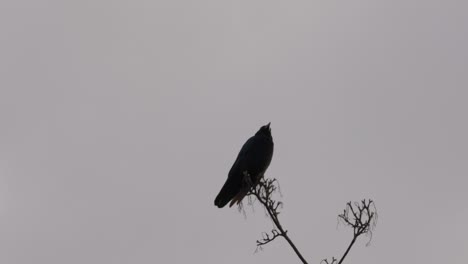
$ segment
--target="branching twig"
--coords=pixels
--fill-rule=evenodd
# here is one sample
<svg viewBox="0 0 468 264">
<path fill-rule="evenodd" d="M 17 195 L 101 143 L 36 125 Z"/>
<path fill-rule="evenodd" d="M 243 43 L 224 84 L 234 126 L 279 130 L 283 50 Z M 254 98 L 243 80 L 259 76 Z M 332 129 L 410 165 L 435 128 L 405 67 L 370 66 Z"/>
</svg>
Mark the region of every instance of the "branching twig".
<svg viewBox="0 0 468 264">
<path fill-rule="evenodd" d="M 377 218 L 377 211 L 373 200 L 367 200 L 363 199 L 360 204 L 356 202 L 354 203 L 348 202 L 342 214 L 338 215 L 338 217 L 346 226 L 350 226 L 353 230 L 353 238 L 350 243 L 340 260 L 333 257 L 331 261 L 325 259 L 320 263 L 331 264 L 342 264 L 358 237 L 364 234 L 372 236 L 372 232 L 376 226 Z"/>
<path fill-rule="evenodd" d="M 257 246 L 260 247 L 267 244 L 272 241 L 276 238 L 282 236 L 276 229 L 273 229 L 271 232 L 272 236 L 271 236 L 267 233 L 266 232 L 262 233 L 262 239 L 255 241 L 257 242 Z"/>
<path fill-rule="evenodd" d="M 337 260 L 336 258 L 332 257 L 332 260 L 330 262 L 326 259 L 324 259 L 319 263 L 322 264 L 335 264 Z"/>
<path fill-rule="evenodd" d="M 295 245 L 289 237 L 286 230 L 282 227 L 278 217 L 280 213 L 278 209 L 282 206 L 282 202 L 274 200 L 272 197 L 273 193 L 278 189 L 277 179 L 269 179 L 261 178 L 258 183 L 255 187 L 251 189 L 248 195 L 254 195 L 257 199 L 265 208 L 269 216 L 273 222 L 276 228 L 272 230 L 273 237 L 265 236 L 261 240 L 257 240 L 257 247 L 260 247 L 271 242 L 276 238 L 280 236 L 284 238 L 289 244 L 293 249 L 297 256 L 299 257 L 303 264 L 308 264 L 307 262 Z M 248 183 L 250 178 L 248 174 L 245 174 Z"/>
<path fill-rule="evenodd" d="M 377 219 L 377 213 L 375 205 L 373 201 L 363 199 L 360 204 L 356 202 L 354 204 L 354 208 L 352 203 L 348 202 L 342 214 L 338 216 L 345 224 L 353 228 L 353 238 L 350 244 L 343 255 L 338 264 L 342 264 L 343 261 L 349 252 L 354 243 L 359 236 L 363 234 L 368 234 L 372 237 L 372 232 L 376 225 Z"/>
<path fill-rule="evenodd" d="M 283 237 L 288 243 L 302 262 L 304 264 L 308 264 L 288 235 L 287 230 L 284 229 L 279 220 L 279 209 L 282 208 L 282 202 L 274 200 L 271 196 L 280 188 L 276 179 L 270 179 L 262 177 L 254 187 L 250 188 L 248 195 L 253 196 L 263 205 L 268 215 L 274 224 L 274 229 L 270 233 L 262 233 L 262 239 L 256 241 L 257 247 L 261 249 L 265 245 L 273 241 L 278 237 Z M 377 213 L 374 201 L 370 200 L 362 200 L 361 203 L 354 203 L 348 202 L 342 214 L 337 217 L 348 226 L 353 227 L 353 238 L 340 260 L 333 257 L 330 261 L 325 259 L 320 262 L 322 264 L 342 264 L 358 237 L 364 234 L 372 236 L 372 232 L 376 225 L 377 217 Z M 253 186 L 250 176 L 244 172 L 244 182 L 249 186 Z"/>
</svg>

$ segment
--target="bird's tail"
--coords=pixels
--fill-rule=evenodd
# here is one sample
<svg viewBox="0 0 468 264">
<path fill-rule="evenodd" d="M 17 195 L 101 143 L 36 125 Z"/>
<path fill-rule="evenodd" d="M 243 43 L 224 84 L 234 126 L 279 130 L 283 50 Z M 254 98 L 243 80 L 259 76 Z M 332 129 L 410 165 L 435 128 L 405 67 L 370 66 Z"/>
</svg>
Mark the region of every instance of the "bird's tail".
<svg viewBox="0 0 468 264">
<path fill-rule="evenodd" d="M 217 207 L 222 208 L 236 195 L 240 187 L 235 184 L 237 183 L 233 181 L 228 178 L 228 179 L 217 196 L 214 202 L 214 203 Z"/>
<path fill-rule="evenodd" d="M 242 188 L 237 195 L 234 196 L 229 205 L 229 207 L 231 207 L 235 204 L 240 204 L 246 195 L 248 194 L 249 188 Z"/>
</svg>

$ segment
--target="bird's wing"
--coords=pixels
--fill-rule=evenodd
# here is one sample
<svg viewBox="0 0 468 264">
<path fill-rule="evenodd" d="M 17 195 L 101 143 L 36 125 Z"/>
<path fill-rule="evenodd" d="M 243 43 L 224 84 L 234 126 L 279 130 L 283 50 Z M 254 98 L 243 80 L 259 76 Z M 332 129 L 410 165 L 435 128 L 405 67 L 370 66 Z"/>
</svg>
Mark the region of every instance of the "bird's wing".
<svg viewBox="0 0 468 264">
<path fill-rule="evenodd" d="M 228 202 L 238 194 L 242 190 L 243 173 L 247 168 L 247 164 L 246 160 L 249 155 L 252 143 L 251 137 L 243 146 L 240 151 L 236 159 L 229 172 L 228 177 L 226 181 L 221 190 L 217 196 L 215 200 L 215 205 L 221 208 L 225 206 Z"/>
<path fill-rule="evenodd" d="M 233 177 L 238 179 L 242 179 L 244 171 L 248 170 L 250 163 L 252 163 L 248 161 L 252 158 L 249 158 L 254 150 L 255 136 L 253 136 L 244 144 L 239 153 L 229 173 L 228 178 L 228 179 Z"/>
</svg>

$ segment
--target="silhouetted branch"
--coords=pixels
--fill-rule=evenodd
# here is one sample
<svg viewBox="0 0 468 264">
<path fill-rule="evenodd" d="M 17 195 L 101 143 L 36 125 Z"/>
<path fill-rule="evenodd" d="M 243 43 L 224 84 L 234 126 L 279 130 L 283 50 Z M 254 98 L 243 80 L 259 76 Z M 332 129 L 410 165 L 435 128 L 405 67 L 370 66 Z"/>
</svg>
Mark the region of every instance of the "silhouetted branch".
<svg viewBox="0 0 468 264">
<path fill-rule="evenodd" d="M 288 243 L 302 262 L 304 264 L 308 264 L 294 243 L 293 243 L 288 234 L 279 221 L 279 208 L 282 208 L 282 202 L 272 198 L 273 194 L 278 190 L 279 186 L 276 179 L 261 178 L 254 188 L 250 189 L 248 196 L 254 196 L 264 207 L 275 228 L 269 233 L 262 233 L 262 239 L 256 241 L 257 247 L 261 249 L 265 245 L 282 236 Z M 358 237 L 364 234 L 372 236 L 372 232 L 376 225 L 377 217 L 377 213 L 375 205 L 373 201 L 364 199 L 359 203 L 354 203 L 348 202 L 342 214 L 337 216 L 345 225 L 353 228 L 353 238 L 340 260 L 333 257 L 330 261 L 325 259 L 320 262 L 322 264 L 342 264 Z M 253 186 L 248 174 L 244 173 L 244 182 L 249 186 Z"/>
<path fill-rule="evenodd" d="M 255 241 L 257 242 L 257 246 L 260 247 L 267 244 L 272 241 L 276 238 L 281 236 L 283 235 L 279 233 L 278 230 L 274 229 L 271 232 L 272 236 L 271 236 L 267 233 L 266 232 L 262 233 L 262 239 Z"/>
<path fill-rule="evenodd" d="M 322 264 L 335 264 L 337 260 L 336 258 L 332 257 L 332 260 L 330 262 L 326 259 L 324 259 L 319 263 Z"/>
<path fill-rule="evenodd" d="M 370 200 L 363 199 L 360 204 L 356 202 L 354 203 L 348 202 L 342 214 L 338 215 L 338 218 L 348 226 L 353 228 L 353 237 L 349 245 L 343 255 L 339 261 L 333 257 L 331 261 L 325 259 L 320 263 L 331 264 L 342 264 L 358 237 L 364 234 L 372 236 L 372 232 L 376 226 L 377 218 L 377 212 L 374 201 L 369 199 Z"/>
<path fill-rule="evenodd" d="M 302 263 L 307 264 L 307 262 L 295 245 L 289 237 L 286 230 L 282 227 L 278 217 L 280 213 L 278 209 L 282 206 L 282 202 L 274 200 L 272 197 L 273 193 L 278 189 L 277 179 L 271 179 L 261 178 L 258 183 L 255 187 L 251 189 L 248 195 L 254 195 L 257 199 L 264 207 L 268 214 L 270 218 L 273 222 L 276 228 L 272 230 L 273 237 L 265 236 L 261 240 L 257 240 L 257 247 L 260 247 L 271 242 L 276 238 L 280 236 L 284 238 L 289 244 L 300 259 Z M 250 179 L 249 175 L 245 174 L 245 178 Z"/>
</svg>

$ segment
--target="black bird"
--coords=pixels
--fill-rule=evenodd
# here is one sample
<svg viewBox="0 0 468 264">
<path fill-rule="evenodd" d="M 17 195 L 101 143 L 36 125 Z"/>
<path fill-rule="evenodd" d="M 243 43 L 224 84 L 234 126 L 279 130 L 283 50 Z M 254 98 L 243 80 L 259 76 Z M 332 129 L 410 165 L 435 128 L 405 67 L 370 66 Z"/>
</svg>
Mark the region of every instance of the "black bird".
<svg viewBox="0 0 468 264">
<path fill-rule="evenodd" d="M 241 149 L 232 167 L 229 172 L 228 177 L 224 185 L 214 201 L 214 203 L 217 207 L 222 208 L 231 200 L 230 207 L 235 203 L 239 204 L 249 191 L 251 187 L 255 186 L 263 176 L 269 165 L 272 159 L 274 146 L 271 134 L 270 123 L 261 127 L 255 135 L 248 139 Z M 244 178 L 245 172 L 250 176 L 250 185 Z"/>
</svg>

